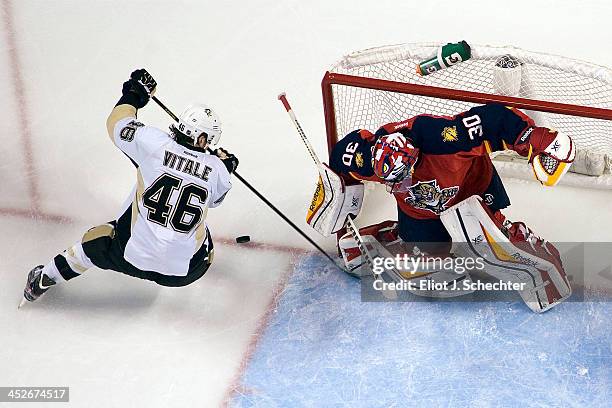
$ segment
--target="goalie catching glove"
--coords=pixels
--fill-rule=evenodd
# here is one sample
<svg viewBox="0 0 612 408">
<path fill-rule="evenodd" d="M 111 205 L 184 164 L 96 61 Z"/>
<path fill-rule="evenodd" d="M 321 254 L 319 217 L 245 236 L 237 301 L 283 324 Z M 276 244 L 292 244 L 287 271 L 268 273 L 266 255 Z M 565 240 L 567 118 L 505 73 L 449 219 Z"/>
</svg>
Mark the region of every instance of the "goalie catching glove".
<svg viewBox="0 0 612 408">
<path fill-rule="evenodd" d="M 541 127 L 528 127 L 517 140 L 514 150 L 523 156 L 527 158 L 533 169 L 536 179 L 546 186 L 553 186 L 557 184 L 561 178 L 569 169 L 576 155 L 576 148 L 574 142 L 569 136 L 547 128 Z"/>
</svg>

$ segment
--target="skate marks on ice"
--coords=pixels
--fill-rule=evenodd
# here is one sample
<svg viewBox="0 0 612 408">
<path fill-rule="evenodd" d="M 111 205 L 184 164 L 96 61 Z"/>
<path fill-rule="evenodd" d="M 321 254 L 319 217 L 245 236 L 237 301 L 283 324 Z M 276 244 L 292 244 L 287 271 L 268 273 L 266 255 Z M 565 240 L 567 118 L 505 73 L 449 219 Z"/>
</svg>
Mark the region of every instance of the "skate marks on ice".
<svg viewBox="0 0 612 408">
<path fill-rule="evenodd" d="M 57 285 L 36 302 L 17 309 L 30 263 L 43 262 L 52 257 L 59 247 L 69 245 L 82 231 L 82 226 L 63 226 L 61 230 L 56 226 L 4 217 L 0 222 L 1 229 L 13 232 L 13 238 L 0 247 L 1 269 L 4 284 L 0 286 L 0 385 L 69 385 L 72 405 L 98 407 L 131 406 L 163 407 L 174 406 L 217 406 L 221 404 L 228 386 L 240 368 L 241 362 L 280 276 L 287 273 L 292 254 L 268 248 L 228 245 L 218 242 L 215 261 L 205 276 L 194 284 L 183 288 L 166 288 L 114 272 L 94 269 L 64 285 Z"/>
<path fill-rule="evenodd" d="M 612 374 L 610 367 L 612 335 L 609 329 L 612 319 L 612 303 L 599 301 L 567 302 L 542 315 L 533 314 L 516 295 L 516 301 L 494 302 L 449 302 L 361 303 L 359 282 L 334 270 L 317 256 L 308 256 L 300 264 L 287 285 L 275 313 L 242 379 L 242 386 L 235 393 L 230 405 L 238 407 L 265 406 L 336 406 L 367 407 L 412 406 L 606 406 L 612 395 Z"/>
</svg>

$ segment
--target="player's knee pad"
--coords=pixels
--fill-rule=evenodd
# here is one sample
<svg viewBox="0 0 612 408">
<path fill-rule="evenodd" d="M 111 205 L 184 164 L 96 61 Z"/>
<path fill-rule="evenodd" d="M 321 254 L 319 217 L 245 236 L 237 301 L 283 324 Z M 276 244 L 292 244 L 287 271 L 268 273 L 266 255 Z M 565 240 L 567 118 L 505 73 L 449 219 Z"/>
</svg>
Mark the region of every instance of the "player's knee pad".
<svg viewBox="0 0 612 408">
<path fill-rule="evenodd" d="M 571 288 L 562 265 L 559 253 L 553 245 L 537 237 L 522 223 L 504 223 L 503 217 L 492 215 L 478 196 L 472 196 L 441 213 L 441 219 L 453 239 L 453 252 L 460 256 L 481 258 L 485 266 L 485 272 L 502 281 L 522 284 L 519 293 L 527 305 L 534 311 L 539 313 L 548 310 L 571 296 Z"/>
<path fill-rule="evenodd" d="M 115 229 L 113 225 L 108 223 L 106 224 L 99 225 L 90 229 L 83 235 L 82 242 L 83 243 L 89 242 L 101 238 L 113 238 L 115 234 Z"/>
<path fill-rule="evenodd" d="M 116 233 L 114 223 L 107 223 L 90 228 L 83 236 L 79 246 L 81 247 L 83 254 L 83 261 L 87 260 L 89 264 L 98 266 L 103 269 L 109 269 L 110 265 L 107 261 L 110 248 Z"/>
<path fill-rule="evenodd" d="M 109 240 L 113 238 L 115 234 L 115 229 L 113 225 L 108 223 L 93 227 L 84 234 L 80 242 L 67 249 L 63 254 L 71 267 L 75 269 L 78 273 L 82 273 L 86 270 L 94 266 L 90 258 L 84 248 L 97 245 L 97 242 Z"/>
</svg>

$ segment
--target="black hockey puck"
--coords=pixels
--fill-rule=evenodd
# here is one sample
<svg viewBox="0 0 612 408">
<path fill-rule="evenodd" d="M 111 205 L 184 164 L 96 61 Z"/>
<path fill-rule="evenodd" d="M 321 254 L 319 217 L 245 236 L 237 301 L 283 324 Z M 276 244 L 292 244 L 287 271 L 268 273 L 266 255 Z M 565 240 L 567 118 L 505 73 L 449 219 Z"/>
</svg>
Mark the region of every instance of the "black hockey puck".
<svg viewBox="0 0 612 408">
<path fill-rule="evenodd" d="M 250 236 L 246 235 L 242 236 L 240 236 L 236 238 L 236 242 L 239 243 L 246 243 L 250 242 Z"/>
</svg>

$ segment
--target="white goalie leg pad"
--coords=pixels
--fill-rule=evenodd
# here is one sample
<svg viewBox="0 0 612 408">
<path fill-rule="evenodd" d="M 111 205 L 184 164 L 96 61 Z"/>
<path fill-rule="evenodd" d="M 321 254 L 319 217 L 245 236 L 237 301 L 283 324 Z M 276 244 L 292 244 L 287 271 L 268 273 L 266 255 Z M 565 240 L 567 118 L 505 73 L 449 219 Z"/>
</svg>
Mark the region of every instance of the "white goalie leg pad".
<svg viewBox="0 0 612 408">
<path fill-rule="evenodd" d="M 466 272 L 462 273 L 458 273 L 454 268 L 427 258 L 423 257 L 413 259 L 419 265 L 415 268 L 410 267 L 401 272 L 410 283 L 410 292 L 419 296 L 437 298 L 448 298 L 461 296 L 473 293 L 472 282 L 470 274 Z"/>
<path fill-rule="evenodd" d="M 338 245 L 346 267 L 347 272 L 351 275 L 359 278 L 365 276 L 370 276 L 372 272 L 367 264 L 359 247 L 358 243 L 350 231 L 339 238 Z M 377 256 L 386 256 L 377 253 L 376 248 L 385 248 L 386 245 L 390 245 L 401 241 L 397 234 L 397 222 L 393 221 L 385 221 L 378 224 L 365 227 L 359 229 L 359 233 L 365 244 L 375 252 Z M 382 245 L 379 240 L 383 241 Z"/>
<path fill-rule="evenodd" d="M 442 262 L 435 261 L 421 256 L 410 257 L 406 262 L 400 262 L 397 270 L 405 282 L 405 290 L 417 296 L 440 298 L 447 298 L 465 295 L 474 292 L 471 285 L 471 276 L 467 273 L 457 273 L 455 269 Z M 350 275 L 359 278 L 372 275 L 373 272 L 363 256 L 357 243 L 351 233 L 347 233 L 339 239 L 339 247 L 347 270 Z M 371 233 L 376 230 L 376 235 L 388 233 L 387 229 L 396 228 L 396 223 L 391 227 L 386 223 L 378 224 L 383 227 L 373 226 L 360 229 L 362 239 L 374 258 L 394 258 L 398 255 L 403 258 L 404 253 L 397 253 L 397 241 L 381 242 Z"/>
<path fill-rule="evenodd" d="M 346 233 L 338 240 L 338 246 L 341 254 L 348 274 L 355 277 L 359 278 L 370 275 L 372 274 L 361 252 L 357 242 L 353 237 L 351 233 Z M 365 244 L 371 244 L 373 237 L 370 235 L 366 235 L 362 237 Z"/>
<path fill-rule="evenodd" d="M 483 206 L 481 198 L 477 196 L 473 196 L 447 209 L 441 215 L 441 219 L 453 239 L 453 252 L 459 256 L 482 258 L 485 265 L 485 272 L 502 281 L 522 284 L 523 289 L 518 291 L 524 301 L 534 312 L 541 313 L 560 303 L 571 295 L 571 288 L 563 270 L 560 260 L 551 255 L 545 257 L 537 255 L 535 249 L 529 250 L 530 243 L 526 241 L 520 242 L 512 242 Z"/>
<path fill-rule="evenodd" d="M 349 215 L 355 217 L 359 214 L 363 202 L 364 192 L 364 186 L 361 184 L 346 186 L 340 176 L 334 172 L 326 165 L 322 165 L 319 169 L 319 178 L 314 195 L 308 210 L 306 221 L 311 227 L 324 236 L 327 237 L 343 228 L 346 220 Z"/>
</svg>

